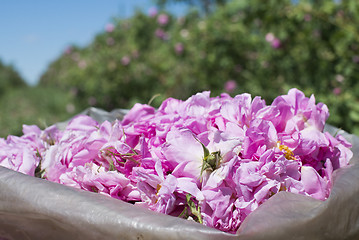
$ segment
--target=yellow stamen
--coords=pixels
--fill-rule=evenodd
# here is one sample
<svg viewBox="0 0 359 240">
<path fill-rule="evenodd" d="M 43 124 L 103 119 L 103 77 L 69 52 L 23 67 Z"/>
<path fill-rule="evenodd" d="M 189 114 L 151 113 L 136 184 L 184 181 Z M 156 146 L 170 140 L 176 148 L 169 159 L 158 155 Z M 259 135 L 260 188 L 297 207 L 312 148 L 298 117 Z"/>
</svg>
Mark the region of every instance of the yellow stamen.
<svg viewBox="0 0 359 240">
<path fill-rule="evenodd" d="M 285 185 L 281 185 L 280 189 L 278 190 L 281 191 L 287 191 L 287 189 Z"/>
<path fill-rule="evenodd" d="M 159 184 L 157 184 L 156 189 L 156 196 L 154 200 L 155 204 L 158 202 L 158 194 L 162 186 Z"/>
<path fill-rule="evenodd" d="M 156 196 L 160 190 L 162 186 L 159 184 L 158 183 L 156 189 L 157 191 Z"/>
<path fill-rule="evenodd" d="M 278 141 L 277 144 L 278 142 L 278 147 L 280 151 L 284 151 L 285 157 L 286 159 L 291 160 L 296 160 L 296 158 L 295 158 L 293 153 L 289 148 L 288 146 L 281 144 L 280 143 L 282 142 Z"/>
</svg>

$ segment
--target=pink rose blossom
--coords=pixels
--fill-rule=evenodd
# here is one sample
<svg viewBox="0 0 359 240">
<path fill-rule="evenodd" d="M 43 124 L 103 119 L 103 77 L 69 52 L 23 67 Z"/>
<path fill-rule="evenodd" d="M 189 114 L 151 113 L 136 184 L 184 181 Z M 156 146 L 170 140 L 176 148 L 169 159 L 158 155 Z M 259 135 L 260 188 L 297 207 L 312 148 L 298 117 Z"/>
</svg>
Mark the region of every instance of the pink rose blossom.
<svg viewBox="0 0 359 240">
<path fill-rule="evenodd" d="M 68 55 L 70 55 L 71 54 L 73 50 L 72 46 L 68 46 L 65 50 L 65 54 Z"/>
<path fill-rule="evenodd" d="M 157 29 L 156 29 L 155 33 L 156 37 L 157 37 L 163 40 L 168 40 L 169 36 L 168 35 L 163 29 L 159 28 Z"/>
<path fill-rule="evenodd" d="M 333 171 L 339 168 L 347 166 L 353 155 L 350 149 L 351 145 L 341 135 L 333 136 L 323 130 L 330 111 L 324 103 L 316 103 L 314 96 L 307 97 L 297 89 L 290 89 L 286 95 L 278 96 L 269 106 L 259 97 L 253 97 L 245 93 L 232 97 L 225 93 L 213 98 L 208 91 L 195 94 L 186 100 L 167 98 L 158 109 L 142 104 L 135 104 L 121 121 L 99 123 L 90 117 L 81 115 L 72 119 L 64 130 L 60 130 L 53 126 L 42 131 L 37 126 L 24 126 L 22 137 L 9 136 L 6 140 L 0 138 L 0 165 L 29 175 L 41 177 L 51 181 L 88 191 L 100 193 L 162 213 L 196 221 L 204 225 L 230 233 L 236 233 L 246 217 L 273 196 L 281 191 L 285 191 L 310 197 L 320 200 L 327 200 L 331 191 Z"/>
<path fill-rule="evenodd" d="M 226 82 L 224 88 L 226 92 L 232 93 L 237 87 L 237 83 L 233 80 L 230 80 Z"/>
<path fill-rule="evenodd" d="M 273 42 L 273 41 L 275 38 L 274 34 L 272 33 L 267 33 L 265 37 L 266 41 L 270 43 Z"/>
<path fill-rule="evenodd" d="M 276 49 L 280 48 L 281 46 L 281 41 L 277 38 L 276 38 L 271 42 L 271 46 Z"/>
<path fill-rule="evenodd" d="M 114 24 L 110 23 L 108 23 L 105 27 L 106 32 L 110 33 L 114 31 L 115 27 Z"/>
<path fill-rule="evenodd" d="M 151 7 L 148 11 L 149 16 L 151 17 L 155 17 L 156 16 L 158 12 L 157 8 L 153 7 Z"/>
<path fill-rule="evenodd" d="M 182 43 L 176 43 L 174 49 L 175 47 L 175 52 L 178 54 L 182 54 L 184 50 L 184 47 Z"/>
<path fill-rule="evenodd" d="M 337 87 L 333 89 L 334 96 L 335 95 L 340 95 L 341 93 L 341 88 Z"/>
<path fill-rule="evenodd" d="M 158 15 L 157 20 L 160 25 L 163 26 L 167 24 L 168 24 L 169 20 L 169 16 L 168 15 L 163 13 L 163 14 Z"/>
<path fill-rule="evenodd" d="M 121 64 L 125 66 L 129 65 L 129 64 L 131 61 L 130 57 L 126 56 L 123 56 L 121 60 Z"/>
<path fill-rule="evenodd" d="M 271 44 L 272 47 L 276 49 L 280 48 L 281 47 L 281 43 L 280 39 L 276 37 L 273 33 L 267 33 L 265 37 L 266 41 Z"/>
</svg>

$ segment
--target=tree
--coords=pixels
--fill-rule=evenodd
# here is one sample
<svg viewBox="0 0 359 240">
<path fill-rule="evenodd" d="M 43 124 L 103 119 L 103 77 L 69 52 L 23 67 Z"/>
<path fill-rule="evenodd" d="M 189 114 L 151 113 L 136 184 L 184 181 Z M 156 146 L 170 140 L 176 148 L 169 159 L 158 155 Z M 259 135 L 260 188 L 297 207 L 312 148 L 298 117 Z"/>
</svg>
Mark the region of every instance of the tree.
<svg viewBox="0 0 359 240">
<path fill-rule="evenodd" d="M 8 89 L 11 88 L 16 88 L 26 86 L 25 82 L 24 81 L 20 75 L 14 68 L 12 65 L 5 65 L 0 59 L 0 93 L 2 93 Z"/>
</svg>

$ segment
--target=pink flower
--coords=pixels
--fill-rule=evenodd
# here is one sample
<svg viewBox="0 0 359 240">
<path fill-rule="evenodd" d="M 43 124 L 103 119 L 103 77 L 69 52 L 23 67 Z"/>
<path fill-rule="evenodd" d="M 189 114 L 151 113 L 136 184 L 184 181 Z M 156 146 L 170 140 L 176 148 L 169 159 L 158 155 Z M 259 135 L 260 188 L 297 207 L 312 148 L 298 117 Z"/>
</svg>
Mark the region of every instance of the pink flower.
<svg viewBox="0 0 359 240">
<path fill-rule="evenodd" d="M 201 143 L 197 140 L 195 135 L 191 131 L 187 129 L 183 129 L 179 130 L 174 128 L 167 135 L 166 143 L 168 143 L 163 149 L 163 154 L 168 162 L 172 165 L 174 169 L 173 174 L 177 177 L 190 177 L 195 179 L 199 179 L 201 175 L 204 153 Z"/>
<path fill-rule="evenodd" d="M 242 152 L 242 156 L 245 158 L 249 158 L 260 155 L 266 150 L 275 147 L 278 141 L 277 132 L 272 122 L 260 119 L 256 119 L 251 122 L 249 127 L 246 132 L 246 136 L 243 141 Z"/>
<path fill-rule="evenodd" d="M 303 190 L 305 194 L 313 197 L 319 200 L 324 200 L 328 197 L 329 193 L 329 186 L 325 180 L 318 173 L 315 169 L 309 166 L 303 166 L 301 169 L 301 182 L 303 185 Z"/>
<path fill-rule="evenodd" d="M 169 20 L 169 16 L 166 14 L 160 14 L 157 18 L 158 23 L 163 26 L 167 24 L 168 24 Z"/>
<path fill-rule="evenodd" d="M 126 114 L 122 121 L 123 126 L 124 125 L 127 125 L 133 123 L 134 123 L 139 119 L 145 119 L 154 115 L 155 111 L 156 110 L 152 107 L 147 105 L 135 104 L 131 110 Z"/>
<path fill-rule="evenodd" d="M 182 54 L 184 49 L 184 47 L 182 43 L 176 43 L 174 49 L 175 47 L 175 52 L 178 54 Z"/>
<path fill-rule="evenodd" d="M 271 46 L 276 49 L 280 48 L 281 46 L 281 41 L 277 38 L 273 38 L 275 39 L 271 42 Z"/>
<path fill-rule="evenodd" d="M 110 33 L 114 31 L 115 27 L 114 24 L 110 23 L 108 23 L 105 27 L 106 32 Z"/>
<path fill-rule="evenodd" d="M 267 33 L 265 37 L 266 41 L 270 43 L 272 47 L 276 49 L 279 48 L 280 48 L 281 44 L 280 38 L 279 40 L 276 36 L 275 38 L 275 35 L 272 33 Z"/>
<path fill-rule="evenodd" d="M 168 35 L 163 29 L 159 28 L 157 30 L 156 28 L 155 34 L 157 37 L 163 40 L 168 40 L 169 36 L 168 38 Z"/>
<path fill-rule="evenodd" d="M 333 89 L 333 94 L 336 95 L 340 95 L 342 90 L 340 89 L 342 88 L 337 87 Z"/>
<path fill-rule="evenodd" d="M 249 126 L 252 119 L 255 119 L 258 112 L 266 107 L 265 102 L 258 97 L 254 98 L 253 102 L 250 94 L 241 94 L 236 96 L 230 101 L 223 103 L 220 109 L 220 113 L 223 118 L 227 121 L 237 124 L 242 128 L 245 126 Z"/>
<path fill-rule="evenodd" d="M 125 66 L 129 65 L 129 64 L 131 61 L 130 57 L 126 56 L 123 56 L 121 60 L 121 64 Z"/>
<path fill-rule="evenodd" d="M 65 50 L 65 54 L 67 55 L 71 54 L 73 49 L 72 50 L 72 46 L 68 46 Z"/>
<path fill-rule="evenodd" d="M 148 11 L 149 16 L 151 17 L 155 17 L 156 16 L 158 12 L 157 8 L 153 7 L 151 7 Z"/>
<path fill-rule="evenodd" d="M 17 137 L 9 137 L 6 141 L 2 140 L 0 143 L 1 150 L 0 151 L 0 166 L 1 166 L 23 173 L 29 175 L 34 176 L 36 167 L 39 164 L 40 158 L 33 149 L 30 148 L 25 142 L 21 143 Z"/>
<path fill-rule="evenodd" d="M 287 120 L 282 119 L 281 124 L 285 124 L 285 131 L 288 133 L 293 133 L 293 131 L 299 131 L 309 126 L 313 127 L 320 131 L 324 129 L 325 122 L 329 116 L 328 107 L 324 103 L 315 104 L 315 99 L 313 95 L 309 98 L 305 97 L 304 93 L 296 89 L 290 89 L 287 95 L 279 96 L 273 101 L 272 106 L 281 107 L 279 108 L 287 109 L 285 113 L 285 119 Z"/>
<path fill-rule="evenodd" d="M 226 92 L 232 93 L 237 87 L 237 83 L 233 80 L 230 80 L 226 82 L 224 88 Z"/>
<path fill-rule="evenodd" d="M 42 131 L 35 125 L 27 126 L 29 125 L 23 125 L 23 136 L 19 137 L 15 136 L 8 136 L 6 140 L 0 138 L 0 166 L 2 166 L 22 173 L 33 176 L 35 175 L 35 170 L 39 164 L 42 157 L 45 152 L 48 148 L 50 144 L 57 142 L 58 138 L 61 134 L 58 133 L 58 129 L 54 126 L 52 126 Z"/>
<path fill-rule="evenodd" d="M 240 210 L 235 207 L 235 201 L 233 189 L 225 186 L 218 187 L 220 188 L 204 190 L 203 193 L 206 200 L 205 204 L 202 205 L 202 212 L 204 220 L 204 225 L 234 234 L 239 227 L 241 223 L 240 214 Z"/>
<path fill-rule="evenodd" d="M 274 34 L 272 33 L 267 33 L 265 37 L 266 41 L 270 43 L 272 43 L 275 38 Z"/>
</svg>

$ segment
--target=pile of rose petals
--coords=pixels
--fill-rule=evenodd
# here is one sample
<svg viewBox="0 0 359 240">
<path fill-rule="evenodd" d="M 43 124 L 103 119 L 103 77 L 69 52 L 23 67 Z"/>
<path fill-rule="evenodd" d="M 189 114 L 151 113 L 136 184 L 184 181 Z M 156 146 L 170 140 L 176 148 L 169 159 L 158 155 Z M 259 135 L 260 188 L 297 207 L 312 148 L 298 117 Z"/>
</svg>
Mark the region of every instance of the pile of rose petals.
<svg viewBox="0 0 359 240">
<path fill-rule="evenodd" d="M 6 139 L 0 139 L 0 165 L 30 175 L 39 177 L 69 186 L 103 194 L 159 212 L 196 221 L 208 226 L 231 233 L 235 233 L 247 215 L 280 190 L 309 196 L 323 201 L 328 198 L 332 184 L 332 174 L 334 170 L 347 165 L 352 156 L 351 145 L 340 135 L 334 136 L 322 131 L 329 115 L 327 106 L 321 103 L 316 104 L 314 96 L 307 98 L 300 90 L 292 89 L 286 95 L 277 97 L 270 106 L 258 96 L 252 99 L 249 94 L 238 95 L 233 98 L 226 94 L 216 97 L 211 97 L 209 92 L 198 93 L 185 101 L 169 98 L 157 109 L 147 105 L 136 104 L 121 121 L 98 123 L 90 117 L 81 115 L 72 119 L 63 131 L 53 126 L 41 131 L 37 126 L 24 126 L 22 137 L 10 136 Z"/>
</svg>

